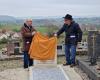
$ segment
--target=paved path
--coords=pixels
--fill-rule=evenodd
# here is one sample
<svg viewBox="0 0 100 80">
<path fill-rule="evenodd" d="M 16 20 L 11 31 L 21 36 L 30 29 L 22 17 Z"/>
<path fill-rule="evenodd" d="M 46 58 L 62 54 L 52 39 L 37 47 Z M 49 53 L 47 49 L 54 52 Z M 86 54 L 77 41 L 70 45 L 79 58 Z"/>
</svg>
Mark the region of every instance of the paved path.
<svg viewBox="0 0 100 80">
<path fill-rule="evenodd" d="M 5 70 L 1 72 L 0 73 L 0 80 L 29 80 L 29 77 L 28 70 L 26 70 L 22 68 L 18 68 L 16 69 L 11 69 Z"/>
<path fill-rule="evenodd" d="M 66 80 L 66 79 L 61 70 L 60 69 L 55 67 L 56 68 L 34 68 L 33 71 L 33 80 Z"/>
<path fill-rule="evenodd" d="M 52 67 L 48 66 L 50 67 L 45 66 L 47 67 L 42 66 L 44 67 L 37 66 L 39 67 L 34 67 L 32 68 L 31 66 L 30 71 L 30 79 L 28 80 L 82 80 L 82 79 L 79 74 L 75 72 L 74 68 L 70 68 L 69 66 L 64 67 L 64 66 L 59 65 L 55 67 Z"/>
<path fill-rule="evenodd" d="M 74 68 L 71 68 L 68 66 L 65 67 L 60 65 L 60 67 L 58 64 L 58 67 L 52 66 L 48 66 L 47 68 L 43 67 L 38 66 L 40 67 L 31 67 L 30 69 L 32 70 L 29 71 L 22 68 L 11 69 L 5 70 L 1 72 L 0 73 L 0 80 L 82 80 L 82 79 L 78 73 L 76 72 L 75 72 Z M 32 69 L 34 68 L 34 70 Z"/>
<path fill-rule="evenodd" d="M 70 66 L 63 66 L 63 68 L 66 73 L 67 76 L 68 74 L 69 79 L 72 80 L 83 80 L 79 74 L 73 69 L 75 68 L 70 68 Z"/>
</svg>

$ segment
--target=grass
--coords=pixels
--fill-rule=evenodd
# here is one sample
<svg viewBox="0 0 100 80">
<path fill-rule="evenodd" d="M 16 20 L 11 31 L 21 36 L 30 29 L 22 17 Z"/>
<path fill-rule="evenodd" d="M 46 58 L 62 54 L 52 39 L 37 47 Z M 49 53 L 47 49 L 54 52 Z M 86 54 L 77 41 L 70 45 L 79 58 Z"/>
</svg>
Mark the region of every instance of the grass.
<svg viewBox="0 0 100 80">
<path fill-rule="evenodd" d="M 11 31 L 19 32 L 21 28 L 21 26 L 20 25 L 12 24 L 6 24 L 8 25 L 4 25 L 0 26 L 0 29 L 13 30 Z"/>
<path fill-rule="evenodd" d="M 4 25 L 0 26 L 0 29 L 6 29 L 11 30 L 16 32 L 20 32 L 20 30 L 22 26 L 23 25 L 11 24 L 6 24 L 8 25 Z M 47 27 L 42 26 L 39 26 L 35 27 L 36 30 L 42 33 L 48 32 L 47 31 Z"/>
<path fill-rule="evenodd" d="M 46 33 L 47 32 L 47 28 L 45 27 L 40 27 L 42 26 L 38 27 L 35 27 L 36 30 L 42 33 Z"/>
</svg>

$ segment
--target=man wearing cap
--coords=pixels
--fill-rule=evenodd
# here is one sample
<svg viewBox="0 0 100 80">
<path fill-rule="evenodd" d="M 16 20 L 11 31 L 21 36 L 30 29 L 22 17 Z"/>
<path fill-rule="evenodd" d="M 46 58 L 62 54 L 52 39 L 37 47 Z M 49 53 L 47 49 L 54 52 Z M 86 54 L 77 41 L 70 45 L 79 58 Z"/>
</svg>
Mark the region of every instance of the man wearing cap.
<svg viewBox="0 0 100 80">
<path fill-rule="evenodd" d="M 36 31 L 32 25 L 32 20 L 31 19 L 27 19 L 21 29 L 21 31 L 23 42 L 23 47 L 24 61 L 24 68 L 28 68 L 28 67 L 33 65 L 33 61 L 34 60 L 30 59 L 30 57 L 28 53 L 32 40 L 32 38 L 33 38 Z"/>
<path fill-rule="evenodd" d="M 65 37 L 66 35 L 65 40 L 65 51 L 66 63 L 62 65 L 65 65 L 63 66 L 70 65 L 70 67 L 71 67 L 75 66 L 75 62 L 76 52 L 76 47 L 78 42 L 81 42 L 82 38 L 82 30 L 80 28 L 79 24 L 74 21 L 73 20 L 72 16 L 68 14 L 64 17 L 64 24 L 62 28 L 56 33 L 55 32 L 54 36 L 60 36 L 60 33 L 61 35 L 64 31 L 65 33 Z"/>
</svg>

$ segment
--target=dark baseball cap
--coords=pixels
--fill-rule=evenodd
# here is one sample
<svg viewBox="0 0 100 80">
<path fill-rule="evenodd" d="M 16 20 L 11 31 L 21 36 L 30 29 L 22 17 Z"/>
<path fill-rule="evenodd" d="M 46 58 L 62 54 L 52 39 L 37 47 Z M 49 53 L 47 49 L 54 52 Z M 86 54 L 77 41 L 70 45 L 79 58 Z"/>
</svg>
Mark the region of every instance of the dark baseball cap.
<svg viewBox="0 0 100 80">
<path fill-rule="evenodd" d="M 66 14 L 64 18 L 63 16 L 64 19 L 73 20 L 72 15 L 68 14 Z"/>
</svg>

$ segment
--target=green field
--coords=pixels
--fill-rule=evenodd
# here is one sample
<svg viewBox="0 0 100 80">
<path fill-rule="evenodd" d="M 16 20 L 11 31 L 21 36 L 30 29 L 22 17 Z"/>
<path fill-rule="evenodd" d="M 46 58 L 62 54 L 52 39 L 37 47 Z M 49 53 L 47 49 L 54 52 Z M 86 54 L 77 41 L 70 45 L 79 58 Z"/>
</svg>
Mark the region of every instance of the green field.
<svg viewBox="0 0 100 80">
<path fill-rule="evenodd" d="M 37 31 L 42 32 L 40 33 L 44 33 L 48 31 L 48 28 L 47 27 L 43 27 L 39 26 L 41 27 L 35 27 Z"/>
<path fill-rule="evenodd" d="M 20 32 L 21 26 L 23 25 L 11 24 L 2 24 L 4 25 L 0 25 L 0 29 L 8 29 L 16 32 Z M 47 28 L 43 26 L 42 26 L 35 27 L 36 30 L 40 32 L 45 33 L 47 30 Z"/>
</svg>

